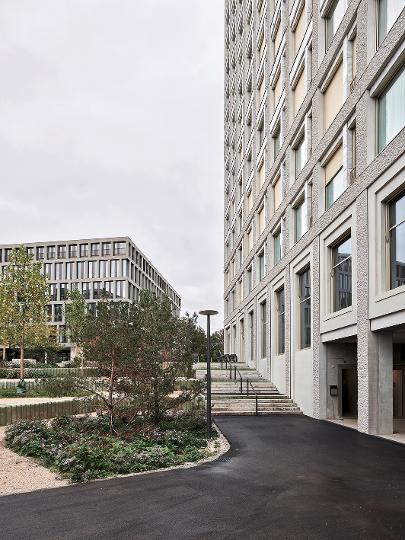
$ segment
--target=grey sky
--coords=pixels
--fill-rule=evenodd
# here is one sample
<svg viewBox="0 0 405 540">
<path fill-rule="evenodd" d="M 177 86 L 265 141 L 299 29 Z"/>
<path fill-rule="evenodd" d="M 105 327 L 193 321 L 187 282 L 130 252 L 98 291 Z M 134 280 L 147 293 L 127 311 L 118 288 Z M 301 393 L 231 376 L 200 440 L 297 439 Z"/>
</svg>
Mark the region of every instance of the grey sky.
<svg viewBox="0 0 405 540">
<path fill-rule="evenodd" d="M 127 235 L 133 239 L 182 296 L 184 310 L 192 311 L 207 307 L 221 309 L 221 317 L 216 318 L 215 329 L 222 324 L 222 227 L 223 84 L 223 2 L 215 0 L 1 0 L 0 5 L 0 166 L 2 181 L 0 208 L 2 219 L 0 242 L 20 242 L 100 236 Z"/>
</svg>

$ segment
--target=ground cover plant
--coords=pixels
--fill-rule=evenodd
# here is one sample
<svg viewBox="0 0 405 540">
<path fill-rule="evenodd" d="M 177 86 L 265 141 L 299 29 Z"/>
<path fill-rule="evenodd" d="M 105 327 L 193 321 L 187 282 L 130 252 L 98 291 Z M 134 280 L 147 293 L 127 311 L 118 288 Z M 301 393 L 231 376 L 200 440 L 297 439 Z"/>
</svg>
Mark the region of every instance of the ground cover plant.
<svg viewBox="0 0 405 540">
<path fill-rule="evenodd" d="M 10 426 L 6 433 L 6 445 L 19 454 L 38 459 L 43 465 L 57 471 L 74 482 L 84 482 L 94 479 L 164 468 L 197 461 L 209 455 L 206 436 L 206 423 L 199 409 L 164 417 L 156 424 L 139 420 L 128 425 L 125 415 L 115 419 L 115 435 L 110 434 L 110 421 L 108 415 L 90 416 L 60 416 L 51 421 L 29 420 L 19 422 Z"/>
</svg>

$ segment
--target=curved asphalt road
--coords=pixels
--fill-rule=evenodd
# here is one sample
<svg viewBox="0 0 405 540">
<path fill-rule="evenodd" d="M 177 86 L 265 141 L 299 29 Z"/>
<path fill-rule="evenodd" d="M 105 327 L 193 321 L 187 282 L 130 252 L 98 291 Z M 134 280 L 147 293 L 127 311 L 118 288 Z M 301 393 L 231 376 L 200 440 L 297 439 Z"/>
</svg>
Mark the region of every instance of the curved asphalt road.
<svg viewBox="0 0 405 540">
<path fill-rule="evenodd" d="M 342 539 L 405 538 L 405 446 L 365 435 L 340 426 L 299 416 L 269 417 L 221 417 L 218 424 L 230 441 L 233 449 L 215 462 L 194 468 L 99 482 L 0 498 L 0 539 L 176 539 L 293 539 L 297 538 Z"/>
</svg>

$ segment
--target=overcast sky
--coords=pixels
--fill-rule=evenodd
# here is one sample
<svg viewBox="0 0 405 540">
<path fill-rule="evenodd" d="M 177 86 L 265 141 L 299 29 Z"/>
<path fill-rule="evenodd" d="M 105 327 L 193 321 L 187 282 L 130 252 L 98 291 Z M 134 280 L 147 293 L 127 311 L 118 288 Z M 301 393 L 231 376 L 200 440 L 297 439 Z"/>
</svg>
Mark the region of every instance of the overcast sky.
<svg viewBox="0 0 405 540">
<path fill-rule="evenodd" d="M 123 235 L 129 235 L 182 296 L 183 311 L 192 312 L 206 307 L 220 309 L 221 317 L 216 317 L 215 329 L 222 325 L 223 147 L 223 2 L 219 0 L 0 0 L 0 166 L 2 186 L 0 197 L 1 226 L 0 243 L 7 243 Z"/>
</svg>

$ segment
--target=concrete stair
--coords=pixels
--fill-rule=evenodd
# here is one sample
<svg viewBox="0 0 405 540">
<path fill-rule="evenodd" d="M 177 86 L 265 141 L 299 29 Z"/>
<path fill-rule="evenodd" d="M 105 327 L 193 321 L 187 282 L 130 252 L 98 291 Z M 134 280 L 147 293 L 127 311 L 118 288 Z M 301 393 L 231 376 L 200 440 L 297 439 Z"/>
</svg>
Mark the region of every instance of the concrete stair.
<svg viewBox="0 0 405 540">
<path fill-rule="evenodd" d="M 239 373 L 236 373 L 236 380 L 230 378 L 230 370 L 223 368 L 218 364 L 213 363 L 211 373 L 212 385 L 211 389 L 212 401 L 212 414 L 217 415 L 256 415 L 256 393 L 258 414 L 262 415 L 281 414 L 302 414 L 298 406 L 288 396 L 282 395 L 271 381 L 263 379 L 259 373 L 245 364 L 235 364 Z M 194 366 L 196 370 L 196 377 L 200 379 L 206 379 L 206 364 L 200 363 Z M 235 374 L 233 368 L 231 372 L 233 378 Z M 242 389 L 240 382 L 240 375 L 242 379 Z M 252 386 L 246 382 L 251 381 Z"/>
</svg>

